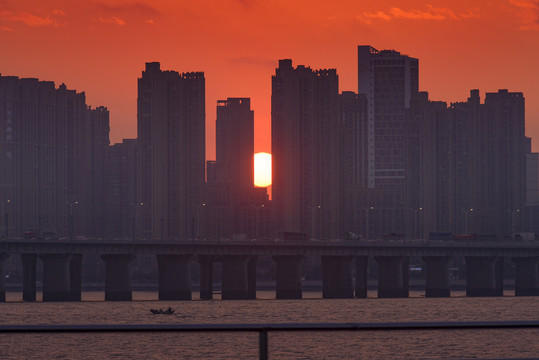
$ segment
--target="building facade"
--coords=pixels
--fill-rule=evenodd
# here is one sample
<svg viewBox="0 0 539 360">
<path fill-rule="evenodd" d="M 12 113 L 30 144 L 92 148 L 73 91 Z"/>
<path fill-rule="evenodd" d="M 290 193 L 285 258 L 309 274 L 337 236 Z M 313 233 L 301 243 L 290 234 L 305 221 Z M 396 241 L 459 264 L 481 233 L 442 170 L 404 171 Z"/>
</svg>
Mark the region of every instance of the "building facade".
<svg viewBox="0 0 539 360">
<path fill-rule="evenodd" d="M 446 103 L 429 101 L 427 92 L 414 97 L 408 114 L 407 177 L 407 203 L 415 212 L 413 224 L 420 229 L 420 235 L 427 236 L 431 232 L 450 232 L 457 235 L 482 234 L 495 234 L 499 239 L 508 238 L 530 226 L 526 225 L 527 215 L 526 201 L 527 191 L 526 159 L 531 157 L 529 142 L 524 133 L 524 99 L 521 93 L 511 93 L 506 90 L 486 94 L 485 100 L 482 104 L 478 90 L 472 90 L 467 101 L 454 103 L 447 107 Z"/>
<path fill-rule="evenodd" d="M 406 160 L 405 148 L 406 144 L 406 111 L 410 106 L 413 95 L 418 92 L 419 84 L 419 63 L 418 59 L 403 55 L 393 50 L 384 50 L 380 51 L 370 46 L 358 46 L 358 94 L 364 94 L 367 98 L 368 109 L 366 138 L 368 151 L 367 158 L 367 188 L 377 190 L 368 195 L 372 204 L 361 204 L 373 209 L 372 214 L 381 225 L 374 236 L 393 234 L 404 235 L 407 230 L 407 208 L 405 196 Z"/>
<path fill-rule="evenodd" d="M 367 188 L 367 157 L 368 153 L 367 128 L 367 100 L 365 95 L 347 91 L 339 95 L 339 118 L 341 129 L 340 142 L 340 158 L 341 204 L 342 208 L 341 215 L 343 222 L 343 231 L 366 238 L 375 233 L 372 222 L 368 222 L 370 209 L 369 203 L 365 198 L 365 192 Z"/>
<path fill-rule="evenodd" d="M 141 225 L 137 223 L 137 212 L 140 208 L 141 204 L 136 202 L 137 160 L 138 148 L 136 139 L 124 139 L 121 143 L 117 143 L 109 146 L 106 154 L 105 169 L 105 175 L 104 198 L 103 202 L 105 209 L 104 237 L 114 239 L 134 239 L 139 231 L 137 232 Z"/>
<path fill-rule="evenodd" d="M 282 236 L 289 234 L 303 234 L 307 237 L 322 239 L 336 237 L 340 233 L 339 176 L 339 156 L 338 77 L 335 69 L 313 71 L 308 67 L 300 65 L 294 68 L 290 59 L 281 60 L 272 81 L 272 203 L 276 232 Z"/>
<path fill-rule="evenodd" d="M 201 210 L 201 223 L 198 227 L 202 236 L 210 238 L 253 238 L 268 236 L 267 227 L 270 208 L 266 188 L 255 188 L 254 183 L 254 113 L 250 106 L 250 98 L 229 98 L 217 101 L 216 138 L 216 161 L 209 161 L 207 168 L 207 202 Z"/>
<path fill-rule="evenodd" d="M 92 109 L 86 105 L 85 94 L 70 90 L 63 84 L 56 88 L 53 82 L 7 76 L 0 76 L 0 150 L 2 154 L 0 166 L 0 198 L 2 204 L 4 236 L 15 237 L 61 237 L 77 235 L 91 235 L 102 215 L 102 206 L 99 195 L 102 185 L 102 170 L 104 151 L 108 145 L 109 117 L 108 110 L 103 107 Z"/>
<path fill-rule="evenodd" d="M 205 157 L 205 81 L 203 72 L 180 73 L 173 71 L 161 71 L 159 63 L 146 63 L 146 67 L 138 81 L 137 125 L 139 146 L 137 204 L 144 204 L 139 208 L 141 232 L 138 236 L 147 239 L 183 241 L 192 237 L 197 214 L 197 208 L 204 203 Z"/>
</svg>

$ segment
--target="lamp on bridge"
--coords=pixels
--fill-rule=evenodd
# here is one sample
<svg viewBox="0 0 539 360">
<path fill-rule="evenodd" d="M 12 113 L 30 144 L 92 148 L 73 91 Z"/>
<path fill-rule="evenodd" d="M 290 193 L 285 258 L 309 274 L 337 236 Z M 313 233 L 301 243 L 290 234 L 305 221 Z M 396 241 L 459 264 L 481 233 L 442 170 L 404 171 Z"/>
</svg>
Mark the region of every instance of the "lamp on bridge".
<svg viewBox="0 0 539 360">
<path fill-rule="evenodd" d="M 474 209 L 473 208 L 469 208 L 471 209 L 465 211 L 465 233 L 468 234 L 469 234 L 469 215 L 473 213 Z"/>
<path fill-rule="evenodd" d="M 316 205 L 318 206 L 307 206 L 310 210 L 311 208 L 312 220 L 311 218 L 312 224 L 311 229 L 312 235 L 311 233 L 313 240 L 315 237 L 315 211 L 318 210 L 319 212 L 319 233 L 318 235 L 320 240 L 321 238 L 322 233 L 321 228 L 322 226 L 321 221 L 321 205 Z"/>
<path fill-rule="evenodd" d="M 129 202 L 128 205 L 132 207 L 133 208 L 132 221 L 132 241 L 135 242 L 136 236 L 136 226 L 137 212 L 137 208 L 145 205 L 144 202 L 134 203 Z"/>
<path fill-rule="evenodd" d="M 511 235 L 513 238 L 513 234 L 520 232 L 520 225 L 518 228 L 518 232 L 515 228 L 515 215 L 519 215 L 520 213 L 520 209 L 515 209 L 517 210 L 512 210 L 511 215 L 511 230 L 512 234 Z"/>
<path fill-rule="evenodd" d="M 366 241 L 369 237 L 369 229 L 370 225 L 369 216 L 371 211 L 375 211 L 373 210 L 375 209 L 373 205 L 371 205 L 367 208 L 360 208 L 360 210 L 364 210 L 365 212 L 365 231 L 364 233 L 365 239 Z"/>
<path fill-rule="evenodd" d="M 74 225 L 74 220 L 73 207 L 79 204 L 78 200 L 73 202 L 66 202 L 67 206 L 68 204 L 69 211 L 68 216 L 69 214 L 69 233 L 71 243 L 73 241 Z"/>
<path fill-rule="evenodd" d="M 201 227 L 200 223 L 201 223 L 200 219 L 201 215 L 201 207 L 202 209 L 202 215 L 203 219 L 202 220 L 203 226 L 205 225 L 204 216 L 204 210 L 206 205 L 207 204 L 204 203 L 200 204 L 193 204 L 191 205 L 197 209 L 197 215 L 196 234 L 198 239 L 200 240 L 201 236 L 203 236 L 206 234 L 201 234 Z M 193 241 L 194 239 L 194 234 L 195 232 L 193 228 L 193 230 Z"/>
<path fill-rule="evenodd" d="M 260 208 L 264 209 L 264 204 L 259 205 L 261 206 L 256 206 L 256 239 L 258 239 L 259 235 L 259 210 Z"/>
<path fill-rule="evenodd" d="M 8 215 L 7 206 L 11 205 L 12 203 L 10 199 L 3 201 L 2 202 L 2 212 L 4 216 L 5 228 L 5 238 L 7 242 L 8 236 Z"/>
<path fill-rule="evenodd" d="M 421 220 L 421 217 L 423 208 L 421 207 L 413 209 L 412 208 L 408 210 L 415 212 L 414 213 L 414 238 L 417 239 L 423 237 L 421 236 L 422 231 L 421 232 L 420 230 L 418 235 L 418 229 L 420 229 L 421 231 L 421 221 L 418 221 L 418 214 L 419 216 L 419 220 Z"/>
</svg>

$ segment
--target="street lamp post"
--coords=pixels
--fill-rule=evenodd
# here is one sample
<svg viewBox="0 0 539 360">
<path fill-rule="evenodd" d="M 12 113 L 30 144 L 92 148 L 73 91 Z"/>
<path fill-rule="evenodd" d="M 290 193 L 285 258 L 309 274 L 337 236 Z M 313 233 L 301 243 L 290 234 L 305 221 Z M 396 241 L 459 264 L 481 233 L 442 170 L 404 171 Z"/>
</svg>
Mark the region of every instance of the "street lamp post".
<svg viewBox="0 0 539 360">
<path fill-rule="evenodd" d="M 262 209 L 264 208 L 264 204 L 260 204 L 262 205 L 256 207 L 256 236 L 257 240 L 259 236 L 259 209 L 262 208 Z"/>
<path fill-rule="evenodd" d="M 321 205 L 318 205 L 317 207 L 318 211 L 319 223 L 319 237 L 321 241 L 322 239 L 322 216 Z"/>
<path fill-rule="evenodd" d="M 313 240 L 315 237 L 315 212 L 318 208 L 319 212 L 319 240 L 321 240 L 321 236 L 322 232 L 321 230 L 322 226 L 321 221 L 321 206 L 319 205 L 315 206 L 308 206 L 309 209 L 311 209 L 312 224 L 311 229 Z"/>
<path fill-rule="evenodd" d="M 8 239 L 8 212 L 6 206 L 11 204 L 11 200 L 9 199 L 7 200 L 2 202 L 2 213 L 4 214 L 5 228 L 5 236 L 6 242 Z"/>
<path fill-rule="evenodd" d="M 360 210 L 364 210 L 365 212 L 365 230 L 364 234 L 365 236 L 365 240 L 368 240 L 369 238 L 370 212 L 373 211 L 374 211 L 374 205 L 373 207 L 372 205 L 367 208 L 360 208 Z"/>
<path fill-rule="evenodd" d="M 70 242 L 74 241 L 73 240 L 74 224 L 74 222 L 73 207 L 79 204 L 78 201 L 74 201 L 76 202 L 66 202 L 69 208 L 69 230 Z"/>
<path fill-rule="evenodd" d="M 418 237 L 418 228 L 420 228 L 420 225 L 418 225 L 418 215 L 421 216 L 423 208 L 421 207 L 413 209 L 409 209 L 414 211 L 414 238 L 417 239 Z M 419 237 L 421 237 L 421 234 L 419 234 Z"/>
<path fill-rule="evenodd" d="M 465 232 L 468 236 L 469 232 L 469 216 L 474 210 L 473 208 L 469 208 L 471 209 L 465 211 Z"/>
<path fill-rule="evenodd" d="M 511 235 L 512 237 L 515 232 L 516 234 L 515 227 L 515 214 L 519 214 L 520 213 L 520 209 L 516 209 L 511 211 Z"/>
<path fill-rule="evenodd" d="M 144 203 L 142 202 L 135 204 L 130 202 L 127 204 L 133 208 L 132 217 L 132 225 L 131 223 L 132 229 L 132 241 L 135 242 L 136 236 L 136 226 L 137 212 L 137 208 L 140 207 L 144 206 Z"/>
<path fill-rule="evenodd" d="M 204 209 L 206 205 L 207 204 L 203 203 L 199 205 L 197 204 L 192 204 L 197 210 L 197 214 L 196 233 L 199 240 L 200 240 L 201 235 L 200 226 L 200 210 L 202 207 L 202 216 L 204 216 Z M 194 233 L 193 235 L 193 240 L 194 238 Z"/>
</svg>

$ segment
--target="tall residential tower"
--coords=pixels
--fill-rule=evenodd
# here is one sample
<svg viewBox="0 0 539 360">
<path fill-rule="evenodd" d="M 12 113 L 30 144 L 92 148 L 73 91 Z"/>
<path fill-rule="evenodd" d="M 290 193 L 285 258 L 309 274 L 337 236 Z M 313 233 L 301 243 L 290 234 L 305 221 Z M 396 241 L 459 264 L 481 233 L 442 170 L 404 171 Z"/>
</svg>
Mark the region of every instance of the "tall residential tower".
<svg viewBox="0 0 539 360">
<path fill-rule="evenodd" d="M 393 50 L 378 50 L 370 46 L 358 46 L 358 94 L 366 94 L 368 110 L 367 115 L 367 164 L 366 179 L 367 189 L 372 190 L 364 195 L 365 202 L 360 206 L 370 209 L 372 221 L 375 225 L 374 236 L 379 236 L 383 234 L 395 234 L 404 235 L 407 230 L 406 221 L 406 215 L 409 210 L 405 195 L 406 163 L 406 111 L 409 107 L 414 94 L 418 93 L 419 65 L 418 59 L 407 56 Z"/>
<path fill-rule="evenodd" d="M 193 235 L 197 209 L 204 201 L 203 195 L 205 172 L 205 81 L 203 72 L 180 73 L 173 71 L 161 71 L 159 62 L 146 63 L 146 68 L 138 82 L 138 138 L 139 146 L 138 169 L 137 213 L 141 220 L 141 236 L 148 239 L 173 240 L 185 240 Z"/>
<path fill-rule="evenodd" d="M 276 231 L 280 233 L 301 233 L 316 238 L 324 238 L 337 236 L 340 230 L 339 203 L 339 160 L 338 77 L 335 69 L 319 70 L 314 71 L 310 68 L 300 65 L 294 68 L 290 59 L 281 60 L 272 81 L 272 204 Z"/>
</svg>

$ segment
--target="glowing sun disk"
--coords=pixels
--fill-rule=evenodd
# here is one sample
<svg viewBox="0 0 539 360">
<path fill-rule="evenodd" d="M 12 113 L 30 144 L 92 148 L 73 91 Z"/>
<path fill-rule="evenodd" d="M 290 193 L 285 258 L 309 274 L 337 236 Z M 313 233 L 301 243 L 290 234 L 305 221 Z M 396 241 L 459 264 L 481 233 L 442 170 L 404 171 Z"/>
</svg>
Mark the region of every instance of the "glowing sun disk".
<svg viewBox="0 0 539 360">
<path fill-rule="evenodd" d="M 272 180 L 271 167 L 272 165 L 271 154 L 262 152 L 254 154 L 254 182 L 255 186 L 262 187 L 266 187 L 270 185 Z"/>
</svg>

